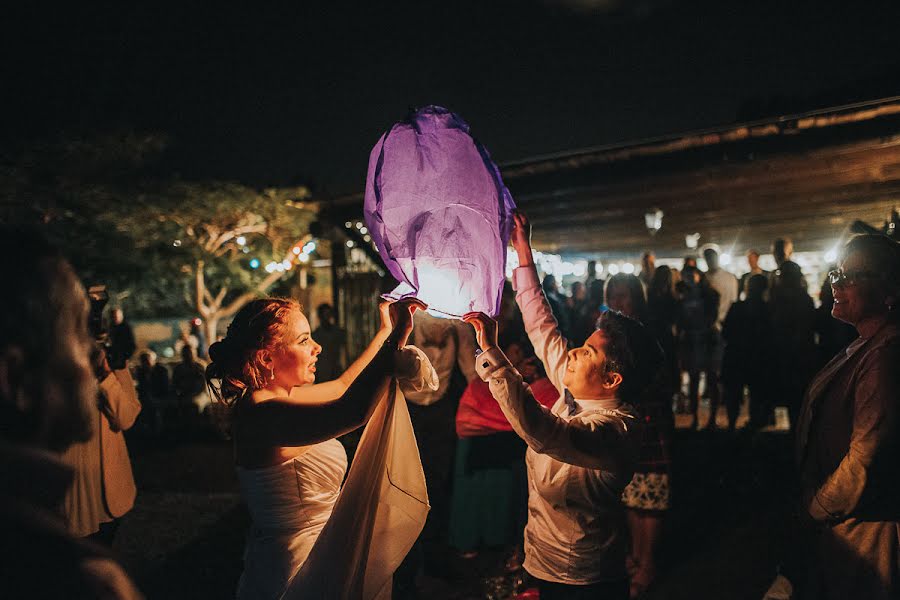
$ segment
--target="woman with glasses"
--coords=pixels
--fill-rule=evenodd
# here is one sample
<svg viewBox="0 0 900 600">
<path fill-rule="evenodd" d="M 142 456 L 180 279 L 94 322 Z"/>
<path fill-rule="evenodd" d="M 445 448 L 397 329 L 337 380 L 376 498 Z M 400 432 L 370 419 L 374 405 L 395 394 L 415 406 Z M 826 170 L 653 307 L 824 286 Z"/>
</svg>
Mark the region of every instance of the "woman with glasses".
<svg viewBox="0 0 900 600">
<path fill-rule="evenodd" d="M 885 236 L 870 234 L 854 237 L 844 248 L 839 269 L 828 274 L 834 297 L 833 316 L 854 326 L 860 336 L 834 358 L 814 378 L 806 394 L 797 427 L 797 455 L 801 488 L 801 516 L 811 525 L 806 557 L 810 567 L 796 578 L 807 585 L 798 590 L 803 598 L 896 598 L 900 593 L 900 486 L 896 485 L 900 464 L 900 311 L 900 245 Z"/>
</svg>

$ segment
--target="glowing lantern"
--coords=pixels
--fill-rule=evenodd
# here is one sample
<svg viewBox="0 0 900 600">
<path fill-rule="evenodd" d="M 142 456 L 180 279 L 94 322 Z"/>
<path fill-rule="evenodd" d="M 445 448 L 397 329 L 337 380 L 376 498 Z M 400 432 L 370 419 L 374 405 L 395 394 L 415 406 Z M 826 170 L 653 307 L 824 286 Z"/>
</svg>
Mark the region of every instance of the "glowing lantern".
<svg viewBox="0 0 900 600">
<path fill-rule="evenodd" d="M 406 120 L 396 124 L 382 136 L 371 152 L 365 194 L 365 215 L 366 225 L 385 264 L 400 284 L 389 296 L 397 299 L 414 296 L 427 303 L 431 312 L 440 316 L 458 317 L 469 311 L 481 311 L 495 317 L 498 313 L 505 272 L 506 251 L 515 205 L 487 151 L 469 135 L 469 127 L 458 115 L 438 106 L 428 106 L 415 112 Z"/>
</svg>

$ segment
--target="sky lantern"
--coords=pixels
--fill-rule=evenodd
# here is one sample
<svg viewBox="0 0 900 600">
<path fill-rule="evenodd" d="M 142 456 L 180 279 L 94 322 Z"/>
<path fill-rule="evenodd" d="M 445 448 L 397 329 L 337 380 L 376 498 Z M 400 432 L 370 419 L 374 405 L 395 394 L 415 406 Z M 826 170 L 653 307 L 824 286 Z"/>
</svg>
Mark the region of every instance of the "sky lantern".
<svg viewBox="0 0 900 600">
<path fill-rule="evenodd" d="M 458 115 L 437 105 L 416 110 L 405 120 L 396 124 L 380 138 L 370 155 L 365 195 L 365 222 L 390 273 L 401 283 L 388 296 L 395 299 L 416 297 L 429 305 L 429 312 L 443 317 L 458 317 L 470 311 L 481 311 L 492 316 L 498 314 L 505 272 L 506 250 L 515 204 L 487 150 L 470 135 L 468 124 Z"/>
</svg>

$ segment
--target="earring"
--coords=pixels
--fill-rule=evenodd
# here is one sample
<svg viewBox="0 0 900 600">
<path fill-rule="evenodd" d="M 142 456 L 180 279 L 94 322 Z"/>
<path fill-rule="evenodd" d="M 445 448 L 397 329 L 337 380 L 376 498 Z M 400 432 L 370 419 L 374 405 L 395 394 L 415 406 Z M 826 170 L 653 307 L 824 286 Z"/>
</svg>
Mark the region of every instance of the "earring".
<svg viewBox="0 0 900 600">
<path fill-rule="evenodd" d="M 270 381 L 274 381 L 275 377 L 275 374 L 273 369 L 270 369 L 269 378 Z"/>
</svg>

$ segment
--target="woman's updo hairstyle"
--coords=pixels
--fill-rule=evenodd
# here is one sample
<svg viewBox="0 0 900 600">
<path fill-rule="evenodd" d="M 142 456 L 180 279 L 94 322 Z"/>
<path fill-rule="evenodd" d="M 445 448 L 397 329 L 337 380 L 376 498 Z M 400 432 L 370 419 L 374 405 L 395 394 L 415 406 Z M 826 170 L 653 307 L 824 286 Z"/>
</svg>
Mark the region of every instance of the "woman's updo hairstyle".
<svg viewBox="0 0 900 600">
<path fill-rule="evenodd" d="M 236 314 L 223 339 L 209 346 L 210 363 L 206 370 L 206 380 L 214 398 L 230 406 L 246 392 L 263 388 L 270 379 L 270 372 L 262 361 L 264 353 L 273 351 L 283 344 L 285 329 L 295 311 L 301 311 L 301 305 L 293 299 L 283 298 L 265 298 L 251 301 Z"/>
</svg>

